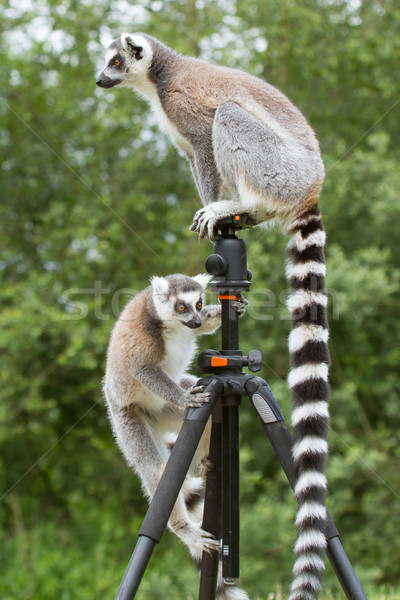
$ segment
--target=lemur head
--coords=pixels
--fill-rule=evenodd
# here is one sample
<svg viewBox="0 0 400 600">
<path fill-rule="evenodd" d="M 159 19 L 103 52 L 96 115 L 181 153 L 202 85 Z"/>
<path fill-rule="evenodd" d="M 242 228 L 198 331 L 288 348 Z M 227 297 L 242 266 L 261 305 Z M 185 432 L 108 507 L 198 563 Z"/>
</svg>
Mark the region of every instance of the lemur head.
<svg viewBox="0 0 400 600">
<path fill-rule="evenodd" d="M 163 323 L 168 327 L 173 327 L 180 324 L 193 329 L 200 327 L 202 323 L 201 314 L 201 310 L 203 306 L 205 290 L 211 278 L 210 276 L 203 274 L 198 275 L 194 277 L 189 277 L 185 275 L 176 274 L 163 277 L 155 277 L 151 278 L 152 296 L 157 315 Z"/>
<path fill-rule="evenodd" d="M 146 79 L 151 63 L 153 55 L 151 40 L 150 36 L 140 33 L 129 34 L 124 32 L 120 37 L 111 43 L 106 52 L 105 65 L 103 70 L 96 80 L 97 85 L 104 88 L 110 88 L 115 86 L 126 87 L 132 86 L 139 80 Z"/>
</svg>

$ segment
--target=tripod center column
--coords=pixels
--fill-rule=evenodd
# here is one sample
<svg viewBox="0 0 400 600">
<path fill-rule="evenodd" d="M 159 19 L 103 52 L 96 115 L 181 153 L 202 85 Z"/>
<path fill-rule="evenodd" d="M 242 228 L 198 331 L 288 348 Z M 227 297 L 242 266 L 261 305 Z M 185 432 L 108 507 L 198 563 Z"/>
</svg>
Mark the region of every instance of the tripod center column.
<svg viewBox="0 0 400 600">
<path fill-rule="evenodd" d="M 208 257 L 206 264 L 207 271 L 215 277 L 210 285 L 212 290 L 218 292 L 221 303 L 222 318 L 221 333 L 222 350 L 227 351 L 238 350 L 239 344 L 238 321 L 238 314 L 232 307 L 230 301 L 236 299 L 238 294 L 249 290 L 251 275 L 247 269 L 247 264 L 246 245 L 244 240 L 238 238 L 232 233 L 225 233 L 222 230 L 222 237 L 215 242 L 214 249 L 214 254 Z"/>
<path fill-rule="evenodd" d="M 227 393 L 221 399 L 219 425 L 222 435 L 220 451 L 221 479 L 219 488 L 222 504 L 220 529 L 222 533 L 222 573 L 225 583 L 234 585 L 239 575 L 239 413 L 240 395 Z M 242 293 L 249 290 L 251 274 L 247 271 L 246 244 L 234 234 L 236 227 L 231 224 L 221 228 L 222 237 L 215 242 L 213 254 L 206 260 L 206 269 L 214 277 L 210 285 L 212 290 L 218 292 L 221 305 L 221 354 L 226 356 L 243 354 L 239 349 L 239 314 L 232 305 Z M 233 379 L 242 373 L 241 366 L 222 368 L 220 373 Z M 206 502 L 205 512 L 208 513 L 209 503 L 207 498 L 211 496 L 212 490 L 207 481 Z M 213 427 L 218 425 L 213 413 Z"/>
</svg>

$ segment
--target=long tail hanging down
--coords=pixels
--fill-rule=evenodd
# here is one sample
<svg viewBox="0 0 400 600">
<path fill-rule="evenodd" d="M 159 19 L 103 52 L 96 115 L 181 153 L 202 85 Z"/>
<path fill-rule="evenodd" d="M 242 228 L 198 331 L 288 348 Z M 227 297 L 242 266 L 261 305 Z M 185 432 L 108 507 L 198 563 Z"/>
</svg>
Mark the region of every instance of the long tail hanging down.
<svg viewBox="0 0 400 600">
<path fill-rule="evenodd" d="M 294 437 L 293 455 L 296 472 L 295 494 L 298 504 L 298 510 L 296 518 L 297 536 L 295 547 L 296 558 L 293 570 L 294 578 L 290 588 L 289 600 L 315 600 L 321 587 L 324 564 L 326 516 L 325 497 L 327 485 L 324 470 L 328 449 L 327 443 L 329 386 L 328 381 L 329 354 L 328 347 L 328 325 L 326 313 L 327 298 L 325 290 L 325 276 L 326 270 L 324 253 L 325 235 L 318 206 L 313 206 L 290 224 L 286 274 L 291 292 L 287 302 L 291 317 L 292 326 L 289 338 L 290 366 L 288 381 L 293 403 L 292 422 Z"/>
</svg>

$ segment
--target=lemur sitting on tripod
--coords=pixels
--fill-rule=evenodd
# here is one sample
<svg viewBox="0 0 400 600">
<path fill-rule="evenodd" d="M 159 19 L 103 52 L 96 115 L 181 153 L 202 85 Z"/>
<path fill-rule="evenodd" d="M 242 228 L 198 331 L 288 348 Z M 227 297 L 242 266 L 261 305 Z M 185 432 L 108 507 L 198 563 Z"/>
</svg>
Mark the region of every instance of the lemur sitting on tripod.
<svg viewBox="0 0 400 600">
<path fill-rule="evenodd" d="M 289 344 L 291 367 L 288 380 L 293 402 L 292 422 L 295 441 L 293 454 L 297 475 L 295 493 L 299 506 L 296 522 L 298 534 L 295 550 L 294 580 L 291 586 L 290 600 L 311 600 L 317 597 L 324 568 L 326 513 L 325 504 L 326 482 L 323 469 L 327 455 L 328 405 L 328 327 L 326 315 L 325 270 L 324 248 L 325 236 L 317 201 L 324 179 L 324 168 L 317 139 L 303 115 L 282 92 L 266 82 L 240 71 L 210 64 L 195 58 L 181 56 L 149 35 L 142 33 L 124 33 L 107 49 L 105 67 L 96 82 L 101 87 L 131 87 L 148 101 L 156 114 L 161 128 L 189 161 L 203 206 L 195 215 L 191 229 L 212 240 L 216 237 L 218 219 L 248 212 L 255 224 L 277 219 L 289 237 L 286 273 L 291 289 L 288 301 L 292 322 Z M 226 189 L 233 199 L 222 199 Z"/>
<path fill-rule="evenodd" d="M 106 370 L 103 388 L 110 420 L 116 440 L 128 463 L 140 477 L 145 493 L 150 501 L 155 492 L 170 453 L 171 434 L 177 435 L 182 424 L 184 409 L 189 406 L 200 406 L 210 398 L 200 386 L 196 386 L 197 378 L 186 373 L 193 359 L 197 346 L 196 335 L 213 333 L 221 324 L 221 307 L 217 305 L 204 305 L 204 292 L 210 279 L 209 275 L 199 275 L 192 278 L 178 274 L 165 277 L 153 277 L 150 286 L 131 300 L 122 312 L 113 330 L 108 348 Z M 219 550 L 219 542 L 201 528 L 203 508 L 203 477 L 207 472 L 210 429 L 209 424 L 203 435 L 169 521 L 169 527 L 188 547 L 198 567 L 203 551 Z M 248 600 L 247 594 L 236 586 L 226 586 L 219 575 L 217 594 L 218 600 Z M 246 301 L 240 299 L 233 305 L 239 314 L 244 313 Z"/>
</svg>

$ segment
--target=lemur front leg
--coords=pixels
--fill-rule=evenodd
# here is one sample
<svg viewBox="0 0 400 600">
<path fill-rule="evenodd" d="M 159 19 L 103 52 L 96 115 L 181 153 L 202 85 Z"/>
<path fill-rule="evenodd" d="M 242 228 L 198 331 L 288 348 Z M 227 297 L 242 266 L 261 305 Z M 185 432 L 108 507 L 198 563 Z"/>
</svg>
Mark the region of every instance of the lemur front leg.
<svg viewBox="0 0 400 600">
<path fill-rule="evenodd" d="M 204 207 L 195 213 L 190 230 L 198 232 L 201 239 L 206 236 L 212 241 L 217 238 L 217 233 L 216 224 L 219 219 L 230 215 L 237 214 L 240 209 L 240 203 L 238 202 L 220 200 L 223 191 L 222 180 L 215 163 L 213 146 L 211 137 L 202 140 L 196 144 L 194 156 L 191 161 L 191 167 L 193 176 L 202 202 Z"/>
<path fill-rule="evenodd" d="M 240 202 L 231 200 L 222 200 L 223 186 L 221 175 L 216 164 L 212 136 L 211 136 L 196 143 L 194 156 L 191 162 L 192 173 L 202 202 L 204 206 L 195 213 L 190 230 L 198 232 L 200 238 L 207 237 L 213 242 L 217 238 L 217 233 L 216 224 L 218 220 L 226 217 L 245 212 L 240 206 Z M 233 190 L 234 194 L 238 191 Z"/>
<path fill-rule="evenodd" d="M 185 391 L 168 376 L 161 368 L 150 365 L 143 365 L 140 369 L 136 369 L 131 374 L 146 388 L 172 406 L 182 409 L 189 407 L 195 407 L 200 406 L 209 401 L 210 394 L 204 391 L 204 387 L 191 387 L 189 390 Z"/>
<path fill-rule="evenodd" d="M 196 139 L 194 154 L 190 161 L 192 173 L 199 193 L 202 204 L 205 206 L 218 201 L 222 192 L 222 183 L 221 178 L 215 163 L 211 135 L 206 135 L 201 138 Z"/>
<path fill-rule="evenodd" d="M 221 305 L 205 305 L 201 311 L 201 315 L 202 325 L 198 330 L 200 334 L 209 334 L 214 333 L 221 324 Z M 232 302 L 232 305 L 235 311 L 241 316 L 246 312 L 246 308 L 249 303 L 242 295 L 237 295 L 237 300 Z"/>
<path fill-rule="evenodd" d="M 205 305 L 201 310 L 200 316 L 202 324 L 198 330 L 199 334 L 210 334 L 216 331 L 221 324 L 221 305 Z"/>
<path fill-rule="evenodd" d="M 293 150 L 278 137 L 267 125 L 234 102 L 225 102 L 216 109 L 212 127 L 212 147 L 213 167 L 218 173 L 222 186 L 232 193 L 234 200 L 221 200 L 207 204 L 195 214 L 191 229 L 198 232 L 201 238 L 207 236 L 212 242 L 216 236 L 216 224 L 218 220 L 236 215 L 249 214 L 254 223 L 260 223 L 276 217 L 277 205 L 274 199 L 283 200 L 282 211 L 287 211 L 293 203 L 294 191 L 289 189 L 288 182 L 293 180 L 292 172 L 295 164 L 292 156 Z"/>
</svg>

